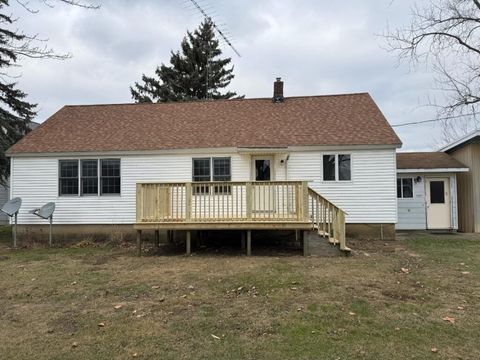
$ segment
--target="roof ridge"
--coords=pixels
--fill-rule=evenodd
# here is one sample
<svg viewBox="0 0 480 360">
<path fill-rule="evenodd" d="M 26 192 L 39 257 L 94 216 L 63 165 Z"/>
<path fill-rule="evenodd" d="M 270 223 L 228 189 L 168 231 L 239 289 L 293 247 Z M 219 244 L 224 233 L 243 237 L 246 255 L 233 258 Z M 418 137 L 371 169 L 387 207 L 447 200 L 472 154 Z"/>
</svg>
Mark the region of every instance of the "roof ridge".
<svg viewBox="0 0 480 360">
<path fill-rule="evenodd" d="M 105 106 L 116 106 L 137 105 L 141 106 L 164 105 L 180 104 L 195 103 L 203 103 L 226 102 L 232 102 L 236 101 L 241 102 L 245 101 L 272 100 L 272 97 L 257 97 L 255 98 L 246 98 L 224 99 L 208 100 L 204 99 L 198 100 L 173 101 L 165 102 L 157 102 L 121 103 L 110 103 L 88 104 L 76 104 L 64 105 L 64 107 L 82 107 Z M 356 92 L 352 93 L 327 94 L 321 95 L 307 95 L 291 96 L 285 97 L 285 100 L 292 99 L 316 98 L 331 97 L 354 96 L 365 95 L 369 95 L 369 92 Z"/>
</svg>

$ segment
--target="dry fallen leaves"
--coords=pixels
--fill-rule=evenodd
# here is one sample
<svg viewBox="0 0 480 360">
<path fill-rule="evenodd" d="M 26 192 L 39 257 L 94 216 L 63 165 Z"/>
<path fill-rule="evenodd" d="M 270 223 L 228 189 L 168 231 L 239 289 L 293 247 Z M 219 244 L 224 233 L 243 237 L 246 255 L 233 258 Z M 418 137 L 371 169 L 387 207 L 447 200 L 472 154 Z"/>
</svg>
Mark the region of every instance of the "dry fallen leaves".
<svg viewBox="0 0 480 360">
<path fill-rule="evenodd" d="M 74 348 L 78 347 L 78 343 L 77 342 L 73 342 L 72 344 L 72 348 Z"/>
<path fill-rule="evenodd" d="M 115 310 L 118 310 L 122 308 L 122 305 L 120 304 L 116 305 L 114 307 Z"/>
<path fill-rule="evenodd" d="M 350 311 L 349 314 L 350 315 L 352 316 L 357 315 L 355 313 Z"/>
<path fill-rule="evenodd" d="M 439 350 L 435 347 L 431 348 L 431 350 L 432 353 L 437 353 L 438 351 Z"/>
<path fill-rule="evenodd" d="M 100 327 L 105 327 L 105 323 L 104 322 L 100 322 L 100 324 L 99 322 L 97 326 Z"/>
<path fill-rule="evenodd" d="M 159 289 L 161 287 L 157 285 L 153 285 L 155 286 L 150 287 L 155 290 L 155 289 Z"/>
<path fill-rule="evenodd" d="M 402 266 L 401 271 L 403 273 L 408 274 L 409 273 L 409 269 L 407 268 L 403 268 Z"/>
<path fill-rule="evenodd" d="M 462 271 L 461 274 L 464 275 L 468 275 L 472 272 L 466 271 Z"/>
<path fill-rule="evenodd" d="M 211 334 L 212 338 L 214 338 L 216 340 L 221 340 L 220 337 L 217 336 L 213 334 Z"/>
<path fill-rule="evenodd" d="M 442 320 L 450 323 L 453 324 L 455 323 L 455 318 L 447 316 L 446 316 L 442 318 Z"/>
</svg>

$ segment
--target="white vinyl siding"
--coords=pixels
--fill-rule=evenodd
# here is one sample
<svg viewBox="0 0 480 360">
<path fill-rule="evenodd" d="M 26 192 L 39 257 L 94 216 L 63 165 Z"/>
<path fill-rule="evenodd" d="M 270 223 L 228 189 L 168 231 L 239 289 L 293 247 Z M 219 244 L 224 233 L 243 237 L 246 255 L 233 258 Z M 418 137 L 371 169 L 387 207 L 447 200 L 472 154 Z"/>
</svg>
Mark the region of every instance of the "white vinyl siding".
<svg viewBox="0 0 480 360">
<path fill-rule="evenodd" d="M 190 182 L 192 178 L 192 157 L 207 157 L 212 154 L 198 154 L 193 155 L 165 155 L 131 156 L 121 157 L 121 196 L 70 196 L 66 197 L 58 195 L 58 158 L 15 158 L 13 169 L 13 175 L 16 184 L 12 190 L 13 196 L 20 196 L 23 201 L 19 216 L 19 224 L 42 224 L 46 222 L 27 212 L 50 202 L 56 202 L 56 209 L 54 219 L 54 224 L 131 224 L 135 222 L 135 205 L 136 183 L 142 181 L 175 182 Z M 232 181 L 248 181 L 250 174 L 250 157 L 236 154 L 217 155 L 232 157 Z"/>
<path fill-rule="evenodd" d="M 346 223 L 395 223 L 397 218 L 396 187 L 396 159 L 395 150 L 371 150 L 339 151 L 335 153 L 351 154 L 351 181 L 322 181 L 323 161 L 323 155 L 333 152 L 313 152 L 291 153 L 288 163 L 288 180 L 308 180 L 310 186 L 330 201 L 337 205 L 347 212 Z"/>
<path fill-rule="evenodd" d="M 396 228 L 399 230 L 426 230 L 427 228 L 426 207 L 425 178 L 443 177 L 442 178 L 448 177 L 450 185 L 451 213 L 451 223 L 453 229 L 458 229 L 457 194 L 456 175 L 449 173 L 403 173 L 398 175 L 398 178 L 413 178 L 414 180 L 414 198 L 398 198 L 398 222 Z M 415 181 L 418 178 L 422 179 L 419 181 Z"/>
<path fill-rule="evenodd" d="M 27 212 L 50 202 L 56 202 L 56 210 L 53 218 L 55 224 L 133 224 L 135 220 L 135 205 L 136 183 L 144 181 L 156 182 L 192 182 L 192 159 L 204 157 L 231 157 L 231 181 L 250 181 L 252 168 L 251 155 L 247 154 L 228 153 L 216 154 L 192 151 L 191 155 L 128 155 L 117 157 L 121 159 L 121 196 L 90 196 L 58 197 L 58 157 L 18 157 L 13 160 L 12 174 L 15 181 L 11 195 L 22 197 L 23 202 L 19 217 L 19 224 L 42 224 L 46 222 Z M 328 152 L 314 151 L 290 152 L 289 160 L 285 162 L 287 154 L 277 154 L 274 159 L 275 180 L 307 180 L 312 188 L 347 212 L 347 223 L 395 223 L 397 218 L 396 185 L 396 162 L 394 149 L 378 150 L 346 150 L 338 151 L 333 150 Z M 351 181 L 326 182 L 322 181 L 322 155 L 333 152 L 351 154 Z M 84 159 L 92 158 L 91 154 Z"/>
</svg>

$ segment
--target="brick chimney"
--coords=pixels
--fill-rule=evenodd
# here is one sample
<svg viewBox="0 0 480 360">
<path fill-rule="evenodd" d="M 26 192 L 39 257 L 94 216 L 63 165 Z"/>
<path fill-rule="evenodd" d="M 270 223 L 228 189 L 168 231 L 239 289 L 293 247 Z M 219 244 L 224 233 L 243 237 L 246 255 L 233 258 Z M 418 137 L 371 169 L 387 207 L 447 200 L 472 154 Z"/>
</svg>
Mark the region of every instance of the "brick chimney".
<svg viewBox="0 0 480 360">
<path fill-rule="evenodd" d="M 273 102 L 283 102 L 284 98 L 284 83 L 279 76 L 274 83 L 274 87 Z"/>
</svg>

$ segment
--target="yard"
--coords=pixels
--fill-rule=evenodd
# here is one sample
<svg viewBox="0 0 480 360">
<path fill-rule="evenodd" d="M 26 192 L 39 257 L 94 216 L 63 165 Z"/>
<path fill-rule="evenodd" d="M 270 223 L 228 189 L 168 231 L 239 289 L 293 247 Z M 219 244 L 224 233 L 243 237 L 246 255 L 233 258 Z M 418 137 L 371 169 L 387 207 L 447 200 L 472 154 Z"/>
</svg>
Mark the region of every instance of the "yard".
<svg viewBox="0 0 480 360">
<path fill-rule="evenodd" d="M 244 257 L 211 252 L 187 258 L 179 255 L 134 257 L 134 249 L 126 247 L 74 247 L 50 249 L 39 247 L 14 251 L 7 249 L 5 229 L 0 232 L 0 292 L 0 358 L 8 359 L 260 359 L 479 359 L 480 352 L 480 238 L 458 235 L 419 235 L 388 243 L 378 242 L 348 243 L 356 250 L 350 258 L 304 258 L 294 253 L 289 255 Z"/>
</svg>

